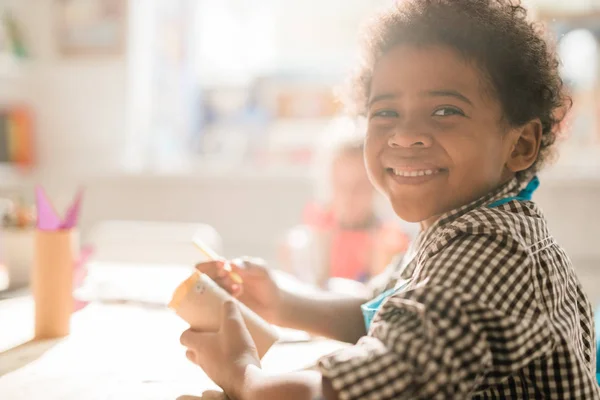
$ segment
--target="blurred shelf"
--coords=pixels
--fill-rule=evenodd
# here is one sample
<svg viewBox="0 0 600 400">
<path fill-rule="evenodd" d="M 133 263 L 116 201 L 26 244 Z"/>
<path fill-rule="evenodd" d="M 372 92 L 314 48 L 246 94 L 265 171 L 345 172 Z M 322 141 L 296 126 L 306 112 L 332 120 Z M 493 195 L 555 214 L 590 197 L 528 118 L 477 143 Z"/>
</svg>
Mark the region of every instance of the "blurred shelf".
<svg viewBox="0 0 600 400">
<path fill-rule="evenodd" d="M 29 170 L 25 171 L 20 169 L 20 168 L 10 164 L 0 162 L 0 189 L 9 188 L 17 188 L 26 186 L 31 183 L 33 176 L 33 170 Z"/>
<path fill-rule="evenodd" d="M 0 53 L 0 79 L 4 80 L 19 79 L 27 77 L 30 70 L 30 61 L 25 59 L 20 59 L 10 54 L 6 53 Z"/>
</svg>

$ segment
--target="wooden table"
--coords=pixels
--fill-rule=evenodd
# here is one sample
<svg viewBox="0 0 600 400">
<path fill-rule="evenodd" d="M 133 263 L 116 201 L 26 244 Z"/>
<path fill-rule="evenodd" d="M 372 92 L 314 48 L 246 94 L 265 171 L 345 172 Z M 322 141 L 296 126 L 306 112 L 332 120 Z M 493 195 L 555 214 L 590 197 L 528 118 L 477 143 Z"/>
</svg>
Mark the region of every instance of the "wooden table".
<svg viewBox="0 0 600 400">
<path fill-rule="evenodd" d="M 33 302 L 29 297 L 0 301 L 0 400 L 36 399 L 53 400 L 97 400 L 120 399 L 129 400 L 162 399 L 181 400 L 223 398 L 222 394 L 202 370 L 185 359 L 184 349 L 179 343 L 179 334 L 186 329 L 186 324 L 170 311 L 162 308 L 147 308 L 131 305 L 112 305 L 93 303 L 75 314 L 72 319 L 71 335 L 63 339 L 27 343 L 18 345 L 32 338 Z M 318 357 L 345 346 L 338 342 L 320 340 L 311 342 L 276 344 L 263 359 L 263 369 L 271 371 L 286 372 L 311 366 Z"/>
</svg>

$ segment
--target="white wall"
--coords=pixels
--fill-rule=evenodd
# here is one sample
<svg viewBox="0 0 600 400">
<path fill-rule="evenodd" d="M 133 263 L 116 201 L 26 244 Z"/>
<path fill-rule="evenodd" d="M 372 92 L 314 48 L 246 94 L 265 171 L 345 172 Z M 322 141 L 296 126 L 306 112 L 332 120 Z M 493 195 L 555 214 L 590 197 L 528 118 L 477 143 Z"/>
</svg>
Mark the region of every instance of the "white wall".
<svg viewBox="0 0 600 400">
<path fill-rule="evenodd" d="M 14 74 L 0 76 L 0 102 L 7 105 L 15 101 L 23 101 L 31 105 L 35 114 L 37 166 L 31 175 L 23 176 L 3 168 L 0 177 L 3 187 L 41 182 L 55 195 L 58 205 L 64 204 L 75 187 L 94 174 L 116 171 L 119 167 L 126 133 L 127 79 L 126 56 L 63 58 L 57 50 L 54 0 L 2 0 L 0 4 L 13 12 L 22 27 L 30 57 Z"/>
</svg>

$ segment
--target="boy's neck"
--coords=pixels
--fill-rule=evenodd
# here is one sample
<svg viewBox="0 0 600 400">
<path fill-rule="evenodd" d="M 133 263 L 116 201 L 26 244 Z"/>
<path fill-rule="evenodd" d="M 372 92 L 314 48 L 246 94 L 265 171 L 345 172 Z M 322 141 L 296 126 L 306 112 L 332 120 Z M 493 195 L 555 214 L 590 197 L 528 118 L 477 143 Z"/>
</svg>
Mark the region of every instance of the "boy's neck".
<svg viewBox="0 0 600 400">
<path fill-rule="evenodd" d="M 422 231 L 426 230 L 434 224 L 442 215 L 453 210 L 449 210 L 442 214 L 432 216 L 420 222 L 420 227 Z M 510 181 L 515 178 L 515 173 L 508 173 L 504 174 L 499 184 L 492 189 L 487 192 L 490 193 L 498 189 L 506 184 Z M 454 208 L 457 209 L 463 206 L 461 206 Z M 480 198 L 486 195 L 485 194 L 479 197 Z M 476 202 L 477 199 L 471 200 Z M 471 202 L 464 204 L 464 205 L 472 203 Z"/>
<path fill-rule="evenodd" d="M 437 216 L 433 216 L 425 220 L 420 222 L 420 225 L 421 231 L 425 231 L 426 230 L 434 224 L 441 216 L 442 215 L 435 215 Z"/>
</svg>

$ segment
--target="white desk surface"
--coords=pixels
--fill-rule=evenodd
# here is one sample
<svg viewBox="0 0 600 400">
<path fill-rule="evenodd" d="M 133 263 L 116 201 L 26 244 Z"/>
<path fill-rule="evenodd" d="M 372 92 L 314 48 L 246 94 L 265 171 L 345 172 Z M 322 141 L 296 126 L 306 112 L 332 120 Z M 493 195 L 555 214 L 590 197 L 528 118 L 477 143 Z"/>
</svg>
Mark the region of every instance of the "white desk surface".
<svg viewBox="0 0 600 400">
<path fill-rule="evenodd" d="M 0 399 L 7 400 L 36 399 L 53 400 L 164 399 L 181 400 L 223 398 L 217 386 L 201 370 L 186 359 L 184 349 L 179 342 L 179 334 L 188 327 L 169 309 L 147 308 L 139 306 L 92 303 L 72 317 L 71 335 L 62 339 L 27 343 L 33 336 L 33 300 L 28 297 L 0 301 Z M 271 371 L 286 372 L 311 366 L 318 358 L 345 345 L 334 341 L 318 340 L 313 342 L 280 344 L 275 345 L 263 359 L 263 369 Z"/>
</svg>

